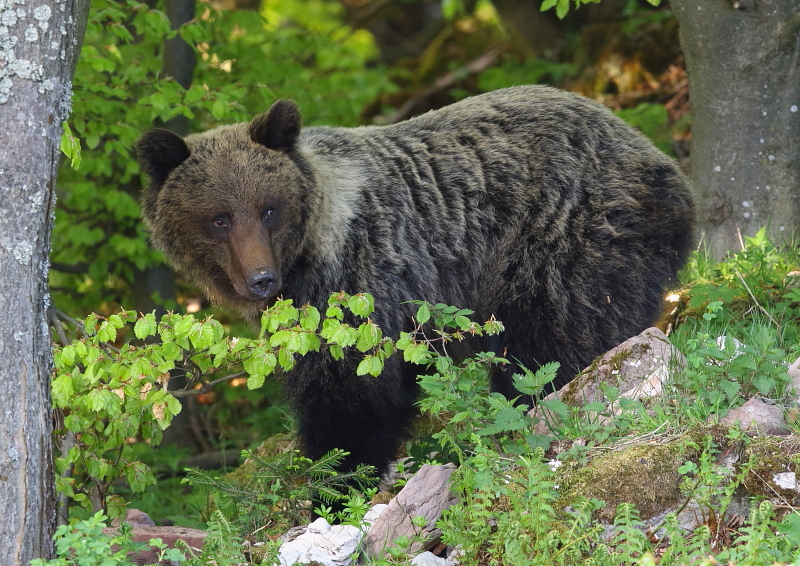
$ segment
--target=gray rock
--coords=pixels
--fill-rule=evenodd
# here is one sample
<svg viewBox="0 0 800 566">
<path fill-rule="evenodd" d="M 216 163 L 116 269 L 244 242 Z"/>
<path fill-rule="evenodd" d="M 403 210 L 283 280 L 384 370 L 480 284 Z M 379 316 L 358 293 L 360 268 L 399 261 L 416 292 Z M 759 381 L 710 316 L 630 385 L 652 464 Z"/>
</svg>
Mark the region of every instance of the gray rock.
<svg viewBox="0 0 800 566">
<path fill-rule="evenodd" d="M 461 564 L 461 560 L 464 555 L 464 553 L 460 546 L 459 547 L 451 548 L 447 556 L 446 561 L 447 566 L 458 566 Z"/>
<path fill-rule="evenodd" d="M 404 536 L 409 538 L 420 537 L 424 542 L 414 542 L 410 549 L 411 555 L 432 548 L 438 541 L 441 533 L 435 526 L 443 511 L 459 501 L 450 491 L 449 486 L 450 477 L 455 467 L 451 464 L 437 466 L 424 465 L 389 504 L 369 530 L 366 541 L 366 553 L 371 557 L 382 555 L 386 549 L 394 545 L 394 541 L 399 537 Z M 420 515 L 426 519 L 426 525 L 421 529 L 413 525 L 412 519 Z"/>
<path fill-rule="evenodd" d="M 544 400 L 558 399 L 571 406 L 579 407 L 595 401 L 608 401 L 602 391 L 601 385 L 613 387 L 620 392 L 620 397 L 635 400 L 643 399 L 660 395 L 672 369 L 685 365 L 685 357 L 669 341 L 665 334 L 659 328 L 651 327 L 609 351 L 584 370 L 572 381 L 556 392 L 546 396 Z M 540 404 L 528 413 L 537 420 L 533 431 L 539 434 L 549 433 L 550 425 L 558 422 L 558 417 Z M 612 412 L 618 411 L 612 406 Z"/>
</svg>

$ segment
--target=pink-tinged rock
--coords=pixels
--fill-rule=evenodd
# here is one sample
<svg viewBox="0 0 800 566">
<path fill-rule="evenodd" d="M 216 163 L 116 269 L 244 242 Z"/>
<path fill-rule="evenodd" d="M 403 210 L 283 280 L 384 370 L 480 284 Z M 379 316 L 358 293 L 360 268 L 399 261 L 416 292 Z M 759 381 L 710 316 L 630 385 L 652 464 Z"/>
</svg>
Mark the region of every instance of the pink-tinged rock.
<svg viewBox="0 0 800 566">
<path fill-rule="evenodd" d="M 124 519 L 116 518 L 112 521 L 111 526 L 114 527 L 118 527 L 122 522 L 130 524 L 133 527 L 154 527 L 156 526 L 154 522 L 147 513 L 134 508 L 130 508 L 126 510 L 126 515 Z"/>
<path fill-rule="evenodd" d="M 132 537 L 135 541 L 147 543 L 152 539 L 161 539 L 169 548 L 174 548 L 178 540 L 184 541 L 188 546 L 194 549 L 199 549 L 203 546 L 207 533 L 201 530 L 174 526 L 155 526 L 151 527 L 132 527 Z M 136 565 L 143 565 L 156 564 L 160 552 L 152 547 L 128 558 Z M 118 532 L 118 527 L 110 527 L 103 530 L 114 537 Z"/>
<path fill-rule="evenodd" d="M 738 421 L 741 429 L 750 436 L 763 435 L 773 435 L 782 436 L 790 434 L 783 416 L 782 408 L 766 403 L 758 398 L 753 397 L 740 407 L 729 412 L 720 422 L 725 425 L 732 426 Z"/>
<path fill-rule="evenodd" d="M 796 402 L 800 400 L 800 357 L 788 367 L 787 372 L 790 378 L 791 386 L 794 392 L 794 397 Z"/>
</svg>

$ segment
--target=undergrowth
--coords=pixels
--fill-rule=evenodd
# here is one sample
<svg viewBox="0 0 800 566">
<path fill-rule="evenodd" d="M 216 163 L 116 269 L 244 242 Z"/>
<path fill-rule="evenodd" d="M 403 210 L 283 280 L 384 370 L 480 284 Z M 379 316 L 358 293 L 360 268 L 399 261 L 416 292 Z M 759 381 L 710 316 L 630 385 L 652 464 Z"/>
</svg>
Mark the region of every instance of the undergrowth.
<svg viewBox="0 0 800 566">
<path fill-rule="evenodd" d="M 106 415 L 85 416 L 86 405 L 72 403 L 70 429 L 78 434 L 78 445 L 67 459 L 74 469 L 58 483 L 68 494 L 91 493 L 92 467 L 81 475 L 81 462 L 104 461 L 106 495 L 114 497 L 113 481 L 145 466 L 131 462 L 135 453 L 126 450 L 123 468 L 101 453 L 115 448 L 103 443 L 112 415 L 127 415 L 125 434 L 146 432 L 154 443 L 176 408 L 159 382 L 160 373 L 188 363 L 202 384 L 214 380 L 213 371 L 244 371 L 250 387 L 258 388 L 277 367 L 290 370 L 297 355 L 324 348 L 340 359 L 345 348 L 354 347 L 366 354 L 358 372 L 378 376 L 387 357 L 395 354 L 420 367 L 420 409 L 435 426 L 427 441 L 410 445 L 408 467 L 428 461 L 457 463 L 451 488 L 463 503 L 446 511 L 439 524 L 444 542 L 460 550 L 462 564 L 531 566 L 557 564 L 638 565 L 726 564 L 746 565 L 800 564 L 800 514 L 785 499 L 776 504 L 747 488 L 761 463 L 747 434 L 708 424 L 753 396 L 788 407 L 795 403 L 786 366 L 800 354 L 797 341 L 800 294 L 797 250 L 776 248 L 761 231 L 744 250 L 717 264 L 696 253 L 683 273 L 683 288 L 676 290 L 672 340 L 687 360 L 672 367 L 670 382 L 658 399 L 633 401 L 608 386 L 604 400 L 579 409 L 556 401 L 548 405 L 559 418 L 547 435 L 535 434 L 526 408 L 487 390 L 488 367 L 505 361 L 489 351 L 459 362 L 444 355 L 448 344 L 469 335 L 502 331 L 499 321 L 473 322 L 467 309 L 418 302 L 417 329 L 391 341 L 369 319 L 373 304 L 369 295 L 334 295 L 325 314 L 282 300 L 265 313 L 259 338 L 252 340 L 230 338 L 213 322 L 169 315 L 160 321 L 123 312 L 116 319 L 90 318 L 86 337 L 57 352 L 56 402 L 66 402 L 65 388 L 94 387 L 102 392 L 87 394 Z M 344 453 L 334 452 L 315 463 L 290 450 L 268 457 L 247 451 L 248 473 L 220 478 L 190 470 L 188 480 L 212 491 L 211 539 L 200 554 L 182 549 L 188 564 L 273 563 L 277 546 L 272 539 L 291 525 L 305 522 L 312 510 L 329 519 L 360 526 L 372 494 L 365 468 L 351 475 L 333 471 Z M 682 438 L 684 463 L 679 469 L 682 504 L 655 523 L 645 524 L 638 509 L 627 501 L 616 505 L 610 522 L 598 520 L 607 503 L 594 496 L 563 500 L 565 474 L 595 461 L 599 454 L 639 443 L 657 443 L 666 438 Z M 127 531 L 91 549 L 80 544 L 104 519 L 98 514 L 59 529 L 55 565 L 92 563 L 78 558 L 104 552 L 111 564 L 124 564 Z M 558 365 L 548 364 L 514 377 L 520 394 L 537 395 L 554 376 Z M 126 324 L 133 324 L 137 338 L 160 337 L 162 342 L 110 349 L 107 345 Z M 410 540 L 402 543 L 387 556 L 367 561 L 377 566 L 408 563 Z M 700 521 L 692 533 L 685 530 L 678 513 L 691 502 Z M 746 517 L 732 513 L 732 502 L 746 493 L 755 498 Z M 734 452 L 749 455 L 732 466 L 721 456 Z M 343 321 L 346 309 L 365 322 L 353 327 Z M 421 332 L 424 323 L 435 325 L 435 334 Z M 95 432 L 84 437 L 81 427 L 90 425 Z M 104 364 L 108 377 L 101 378 L 98 364 Z M 328 506 L 338 501 L 338 515 Z"/>
</svg>

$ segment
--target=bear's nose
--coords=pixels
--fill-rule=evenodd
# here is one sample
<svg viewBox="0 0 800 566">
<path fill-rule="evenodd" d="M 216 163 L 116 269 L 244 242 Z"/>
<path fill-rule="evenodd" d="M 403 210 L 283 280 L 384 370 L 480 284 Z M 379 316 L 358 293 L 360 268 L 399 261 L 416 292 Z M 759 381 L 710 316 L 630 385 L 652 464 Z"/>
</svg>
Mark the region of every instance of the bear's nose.
<svg viewBox="0 0 800 566">
<path fill-rule="evenodd" d="M 271 297 L 277 294 L 280 284 L 280 276 L 273 268 L 261 268 L 251 273 L 247 280 L 247 285 L 250 292 L 256 297 L 261 299 Z"/>
</svg>

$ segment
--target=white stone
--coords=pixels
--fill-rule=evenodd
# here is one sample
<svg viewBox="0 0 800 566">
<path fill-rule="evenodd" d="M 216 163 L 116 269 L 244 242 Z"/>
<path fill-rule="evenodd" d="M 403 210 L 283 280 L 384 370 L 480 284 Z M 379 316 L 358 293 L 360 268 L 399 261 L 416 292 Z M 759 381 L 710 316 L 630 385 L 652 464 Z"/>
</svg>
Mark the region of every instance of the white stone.
<svg viewBox="0 0 800 566">
<path fill-rule="evenodd" d="M 447 566 L 458 566 L 461 564 L 461 560 L 464 554 L 463 550 L 459 547 L 456 547 L 449 551 L 446 561 Z"/>
<path fill-rule="evenodd" d="M 427 551 L 415 557 L 411 562 L 411 566 L 447 566 L 447 561 L 443 558 L 438 557 L 430 552 Z"/>
<path fill-rule="evenodd" d="M 388 506 L 387 504 L 377 504 L 370 509 L 364 516 L 363 522 L 370 526 L 378 519 L 380 515 Z"/>
<path fill-rule="evenodd" d="M 797 483 L 796 474 L 793 472 L 785 472 L 781 473 L 773 474 L 773 480 L 778 487 L 785 489 L 797 490 Z"/>
<path fill-rule="evenodd" d="M 309 531 L 290 542 L 281 545 L 278 558 L 281 566 L 291 566 L 296 563 L 303 564 L 315 564 L 325 566 L 349 566 L 354 563 L 356 553 L 364 536 L 363 532 L 356 527 L 348 525 L 333 525 L 327 531 L 321 534 L 314 532 Z M 323 524 L 319 523 L 316 528 L 320 528 Z M 323 519 L 317 519 L 316 523 Z"/>
<path fill-rule="evenodd" d="M 324 518 L 320 517 L 317 519 L 308 526 L 307 531 L 308 533 L 321 534 L 327 533 L 331 528 L 331 526 Z"/>
</svg>

